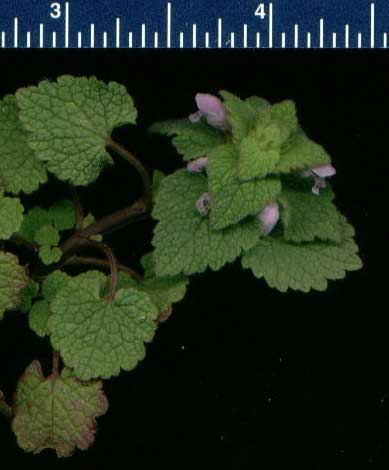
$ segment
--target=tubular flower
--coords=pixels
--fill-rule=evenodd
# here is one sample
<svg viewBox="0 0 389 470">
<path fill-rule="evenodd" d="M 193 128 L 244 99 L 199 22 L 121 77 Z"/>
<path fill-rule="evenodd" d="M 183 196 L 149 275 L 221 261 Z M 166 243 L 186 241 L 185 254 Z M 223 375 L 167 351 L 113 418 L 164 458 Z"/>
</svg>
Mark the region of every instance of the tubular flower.
<svg viewBox="0 0 389 470">
<path fill-rule="evenodd" d="M 326 188 L 326 178 L 334 176 L 336 174 L 336 170 L 331 164 L 327 164 L 312 168 L 303 172 L 303 176 L 308 177 L 314 177 L 314 185 L 312 189 L 313 194 L 318 195 L 320 194 L 320 189 Z"/>
<path fill-rule="evenodd" d="M 201 195 L 199 199 L 197 200 L 195 205 L 197 210 L 201 216 L 205 216 L 209 213 L 211 202 L 211 198 L 209 193 L 207 192 L 206 192 Z"/>
<path fill-rule="evenodd" d="M 198 111 L 190 115 L 189 118 L 192 122 L 198 122 L 203 116 L 209 125 L 216 128 L 223 130 L 228 130 L 230 127 L 227 117 L 227 113 L 223 103 L 219 98 L 213 95 L 209 94 L 198 93 L 195 97 L 196 102 L 198 109 Z"/>
<path fill-rule="evenodd" d="M 190 161 L 187 165 L 187 171 L 191 173 L 199 173 L 203 171 L 207 167 L 208 163 L 208 157 L 200 157 L 200 158 Z"/>
<path fill-rule="evenodd" d="M 276 225 L 278 221 L 280 216 L 279 211 L 279 207 L 277 202 L 271 202 L 266 205 L 264 209 L 259 213 L 259 218 L 261 225 L 261 229 L 264 235 L 268 235 L 272 231 Z"/>
</svg>

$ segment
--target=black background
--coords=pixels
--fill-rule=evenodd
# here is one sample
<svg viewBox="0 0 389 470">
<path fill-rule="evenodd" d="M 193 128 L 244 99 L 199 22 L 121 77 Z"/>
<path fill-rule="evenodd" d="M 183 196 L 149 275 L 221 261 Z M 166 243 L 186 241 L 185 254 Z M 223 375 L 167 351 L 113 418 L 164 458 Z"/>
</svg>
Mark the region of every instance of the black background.
<svg viewBox="0 0 389 470">
<path fill-rule="evenodd" d="M 50 450 L 34 457 L 20 451 L 6 421 L 0 417 L 0 443 L 1 467 L 5 458 L 28 467 L 49 464 L 58 468 L 91 469 L 123 466 L 127 468 L 166 468 L 178 463 L 183 469 L 195 464 L 231 468 L 279 469 L 292 468 L 308 469 L 389 468 L 389 351 L 387 325 L 387 210 L 389 82 L 387 53 L 321 52 L 266 53 L 138 52 L 10 53 L 0 52 L 0 94 L 13 93 L 17 88 L 65 73 L 96 76 L 104 80 L 115 80 L 126 85 L 138 107 L 140 128 L 115 131 L 114 137 L 135 152 L 148 166 L 170 172 L 182 164 L 165 138 L 147 136 L 146 127 L 158 119 L 186 116 L 195 110 L 194 94 L 199 91 L 214 93 L 223 88 L 245 97 L 256 94 L 275 102 L 289 97 L 297 102 L 300 120 L 310 137 L 323 144 L 332 156 L 338 173 L 333 182 L 338 206 L 355 226 L 365 269 L 331 285 L 326 293 L 276 293 L 235 263 L 218 272 L 193 277 L 185 300 L 174 308 L 174 315 L 160 328 L 146 358 L 135 371 L 110 380 L 105 387 L 111 406 L 107 415 L 99 419 L 99 431 L 94 447 L 86 453 L 78 451 L 72 459 L 58 461 Z M 40 359 L 46 370 L 49 364 L 48 344 L 29 333 L 25 316 L 9 314 L 0 326 L 0 387 L 10 398 L 19 375 L 35 356 Z M 118 161 L 118 167 L 106 171 L 95 188 L 82 191 L 83 202 L 98 216 L 130 203 L 140 194 L 141 186 L 133 171 Z M 121 261 L 136 267 L 138 258 L 149 249 L 152 223 L 144 222 L 108 237 Z M 39 195 L 44 205 L 68 190 L 52 181 Z"/>
</svg>

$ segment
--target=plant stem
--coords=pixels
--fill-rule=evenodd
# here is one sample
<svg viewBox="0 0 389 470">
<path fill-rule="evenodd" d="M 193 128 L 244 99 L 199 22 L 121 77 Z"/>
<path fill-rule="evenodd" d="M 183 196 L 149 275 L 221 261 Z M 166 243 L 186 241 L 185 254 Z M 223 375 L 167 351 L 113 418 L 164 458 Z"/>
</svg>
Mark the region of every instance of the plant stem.
<svg viewBox="0 0 389 470">
<path fill-rule="evenodd" d="M 110 301 L 114 299 L 116 294 L 118 279 L 118 264 L 115 256 L 111 248 L 107 245 L 103 243 L 92 240 L 87 240 L 87 245 L 95 248 L 103 252 L 106 256 L 109 264 L 110 272 L 110 281 L 109 290 L 106 297 Z"/>
<path fill-rule="evenodd" d="M 56 378 L 59 376 L 59 369 L 60 355 L 58 351 L 53 350 L 52 361 L 52 375 L 55 379 Z"/>
<path fill-rule="evenodd" d="M 70 191 L 72 196 L 74 208 L 75 208 L 76 220 L 76 230 L 78 230 L 82 229 L 83 222 L 84 218 L 84 214 L 83 209 L 77 189 L 73 186 L 70 186 Z"/>
<path fill-rule="evenodd" d="M 93 266 L 100 267 L 104 269 L 110 269 L 110 265 L 108 261 L 99 258 L 78 256 L 74 256 L 66 261 L 64 264 L 67 265 L 80 265 Z M 132 269 L 128 267 L 118 263 L 117 268 L 119 272 L 123 272 L 128 274 L 136 280 L 141 282 L 142 277 L 139 273 Z"/>
<path fill-rule="evenodd" d="M 146 209 L 149 210 L 151 206 L 152 202 L 152 184 L 149 172 L 146 169 L 143 165 L 135 156 L 122 146 L 116 142 L 111 139 L 107 143 L 107 147 L 111 149 L 121 157 L 127 161 L 134 167 L 141 177 L 144 187 L 144 197 L 146 204 Z"/>
<path fill-rule="evenodd" d="M 79 248 L 81 246 L 87 245 L 88 239 L 93 236 L 101 234 L 105 234 L 116 229 L 146 218 L 148 217 L 143 199 L 140 199 L 130 206 L 119 210 L 106 216 L 74 234 L 61 245 L 61 249 L 63 252 L 63 260 L 67 259 L 75 253 Z"/>
</svg>

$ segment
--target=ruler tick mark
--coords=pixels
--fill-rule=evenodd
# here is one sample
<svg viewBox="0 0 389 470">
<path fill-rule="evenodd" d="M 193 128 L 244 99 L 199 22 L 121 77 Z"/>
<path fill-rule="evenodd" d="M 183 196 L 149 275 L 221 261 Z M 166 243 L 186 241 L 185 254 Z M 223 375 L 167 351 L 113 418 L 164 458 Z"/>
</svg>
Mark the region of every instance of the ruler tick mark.
<svg viewBox="0 0 389 470">
<path fill-rule="evenodd" d="M 184 46 L 184 33 L 182 32 L 180 32 L 179 37 L 179 42 L 180 48 L 183 48 Z"/>
<path fill-rule="evenodd" d="M 337 33 L 335 32 L 333 32 L 332 39 L 332 46 L 334 49 L 337 48 Z"/>
<path fill-rule="evenodd" d="M 168 2 L 167 5 L 167 48 L 170 48 L 171 46 L 171 6 L 171 2 Z"/>
<path fill-rule="evenodd" d="M 146 47 L 146 25 L 144 24 L 142 24 L 141 31 L 141 47 L 144 48 Z"/>
<path fill-rule="evenodd" d="M 243 47 L 246 48 L 248 47 L 248 25 L 246 24 L 244 24 L 243 29 Z"/>
<path fill-rule="evenodd" d="M 158 32 L 154 32 L 154 48 L 158 48 L 159 47 L 158 44 Z"/>
<path fill-rule="evenodd" d="M 346 24 L 345 27 L 345 47 L 348 48 L 349 48 L 349 29 L 350 29 L 348 24 Z"/>
<path fill-rule="evenodd" d="M 220 18 L 218 18 L 218 48 L 221 48 L 222 46 L 222 19 Z"/>
<path fill-rule="evenodd" d="M 286 47 L 286 36 L 285 32 L 282 32 L 281 35 L 281 47 L 284 48 Z"/>
<path fill-rule="evenodd" d="M 57 38 L 56 31 L 53 31 L 52 34 L 52 48 L 56 48 L 57 46 Z"/>
<path fill-rule="evenodd" d="M 116 19 L 116 48 L 120 48 L 120 19 L 118 16 Z"/>
<path fill-rule="evenodd" d="M 233 32 L 231 32 L 230 39 L 230 48 L 235 48 L 235 33 Z"/>
<path fill-rule="evenodd" d="M 65 2 L 65 48 L 69 48 L 69 23 L 70 17 L 69 6 L 69 2 Z"/>
<path fill-rule="evenodd" d="M 260 48 L 260 32 L 257 32 L 256 35 L 256 47 L 259 48 Z"/>
<path fill-rule="evenodd" d="M 197 48 L 197 25 L 195 24 L 193 24 L 192 29 L 192 44 L 193 48 Z"/>
<path fill-rule="evenodd" d="M 27 31 L 26 36 L 26 48 L 31 48 L 31 32 L 29 31 Z"/>
<path fill-rule="evenodd" d="M 18 48 L 18 19 L 16 16 L 14 19 L 14 48 Z"/>
<path fill-rule="evenodd" d="M 133 48 L 133 34 L 134 33 L 130 32 L 128 34 L 128 40 L 129 48 Z"/>
<path fill-rule="evenodd" d="M 362 33 L 360 32 L 358 32 L 358 47 L 359 49 L 362 48 Z"/>
<path fill-rule="evenodd" d="M 320 29 L 319 37 L 320 37 L 319 41 L 319 46 L 320 48 L 324 48 L 324 20 L 322 17 L 320 20 L 320 24 L 319 31 Z"/>
<path fill-rule="evenodd" d="M 299 44 L 299 25 L 297 24 L 295 24 L 294 29 L 294 47 L 297 48 L 298 48 Z"/>
<path fill-rule="evenodd" d="M 91 23 L 90 28 L 90 47 L 93 48 L 95 47 L 95 27 L 94 23 Z"/>
<path fill-rule="evenodd" d="M 108 39 L 107 37 L 107 33 L 105 30 L 103 33 L 103 48 L 107 48 Z"/>
<path fill-rule="evenodd" d="M 311 34 L 309 31 L 307 34 L 307 48 L 311 48 Z"/>
<path fill-rule="evenodd" d="M 82 32 L 79 31 L 77 35 L 77 46 L 80 50 L 82 47 Z"/>
<path fill-rule="evenodd" d="M 43 48 L 44 46 L 44 25 L 41 23 L 40 22 L 39 29 L 39 48 Z"/>
</svg>

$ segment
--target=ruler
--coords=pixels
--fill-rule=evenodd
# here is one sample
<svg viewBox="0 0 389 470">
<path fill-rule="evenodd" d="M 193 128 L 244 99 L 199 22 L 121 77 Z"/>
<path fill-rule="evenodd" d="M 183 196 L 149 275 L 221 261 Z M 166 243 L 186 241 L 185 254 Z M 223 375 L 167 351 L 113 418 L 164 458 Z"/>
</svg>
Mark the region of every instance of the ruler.
<svg viewBox="0 0 389 470">
<path fill-rule="evenodd" d="M 141 1 L 127 0 L 0 0 L 0 48 L 143 48 L 162 49 L 179 48 L 194 49 L 199 48 L 222 49 L 264 49 L 301 48 L 338 49 L 387 48 L 389 27 L 389 0 L 274 0 L 270 1 L 254 0 L 145 0 Z"/>
</svg>

